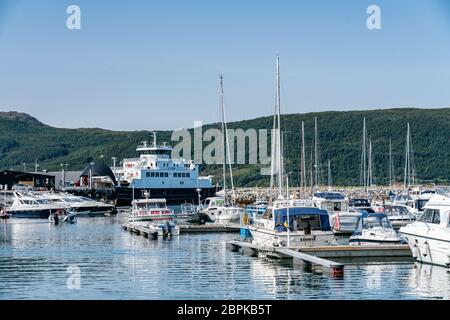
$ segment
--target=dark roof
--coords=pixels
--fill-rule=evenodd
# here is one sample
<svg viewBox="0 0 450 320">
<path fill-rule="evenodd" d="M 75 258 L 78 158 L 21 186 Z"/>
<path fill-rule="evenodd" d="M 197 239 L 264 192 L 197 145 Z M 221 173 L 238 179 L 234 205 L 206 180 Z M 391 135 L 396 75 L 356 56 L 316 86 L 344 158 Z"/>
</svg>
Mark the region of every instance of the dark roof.
<svg viewBox="0 0 450 320">
<path fill-rule="evenodd" d="M 93 176 L 98 176 L 103 177 L 101 176 L 106 176 L 110 177 L 114 184 L 117 185 L 117 183 L 114 175 L 110 168 L 105 164 L 102 162 L 96 162 L 92 165 L 90 164 L 85 167 L 80 176 L 81 177 L 89 177 L 91 168 Z"/>
<path fill-rule="evenodd" d="M 11 170 L 2 170 L 4 171 L 0 171 L 0 175 L 5 175 L 20 176 L 32 176 L 50 178 L 54 178 L 54 176 L 44 173 L 26 172 L 17 171 Z"/>
<path fill-rule="evenodd" d="M 313 194 L 315 195 L 314 196 L 328 200 L 344 200 L 345 198 L 346 197 L 342 194 L 338 192 L 317 192 Z"/>
</svg>

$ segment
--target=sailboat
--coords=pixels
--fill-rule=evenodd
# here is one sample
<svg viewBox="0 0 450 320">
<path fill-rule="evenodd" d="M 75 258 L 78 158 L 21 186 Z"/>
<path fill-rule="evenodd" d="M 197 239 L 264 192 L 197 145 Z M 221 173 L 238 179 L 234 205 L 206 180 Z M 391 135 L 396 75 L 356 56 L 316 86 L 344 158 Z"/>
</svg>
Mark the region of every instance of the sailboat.
<svg viewBox="0 0 450 320">
<path fill-rule="evenodd" d="M 239 220 L 241 214 L 245 210 L 228 202 L 226 183 L 226 163 L 228 159 L 229 166 L 231 185 L 232 196 L 233 202 L 235 198 L 233 178 L 231 164 L 231 158 L 228 140 L 228 132 L 225 117 L 224 98 L 223 75 L 219 74 L 220 88 L 221 121 L 222 137 L 223 163 L 222 169 L 223 183 L 222 193 L 216 197 L 211 197 L 206 199 L 204 208 L 200 213 L 201 216 L 206 216 L 210 221 L 218 223 L 227 223 Z"/>
<path fill-rule="evenodd" d="M 286 189 L 284 189 L 284 177 L 283 152 L 281 134 L 281 124 L 280 75 L 279 59 L 277 56 L 276 65 L 276 93 L 274 119 L 274 127 L 272 141 L 272 146 L 271 187 L 276 186 L 277 192 L 277 199 L 271 202 L 265 213 L 260 217 L 255 218 L 253 224 L 247 226 L 253 243 L 265 246 L 282 246 L 286 247 L 297 246 L 330 245 L 333 241 L 334 237 L 329 224 L 329 217 L 327 211 L 315 207 L 311 201 L 303 199 L 291 199 L 289 193 L 289 175 L 286 175 Z"/>
</svg>

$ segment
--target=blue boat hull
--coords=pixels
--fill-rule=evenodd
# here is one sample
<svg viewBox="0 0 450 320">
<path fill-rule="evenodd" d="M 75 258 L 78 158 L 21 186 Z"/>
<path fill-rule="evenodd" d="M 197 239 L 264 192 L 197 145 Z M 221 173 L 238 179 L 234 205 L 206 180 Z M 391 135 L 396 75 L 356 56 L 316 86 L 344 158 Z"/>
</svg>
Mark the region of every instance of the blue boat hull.
<svg viewBox="0 0 450 320">
<path fill-rule="evenodd" d="M 40 210 L 28 210 L 8 211 L 8 212 L 11 216 L 11 218 L 17 218 L 38 219 L 48 219 L 51 210 L 49 209 L 42 209 Z"/>
</svg>

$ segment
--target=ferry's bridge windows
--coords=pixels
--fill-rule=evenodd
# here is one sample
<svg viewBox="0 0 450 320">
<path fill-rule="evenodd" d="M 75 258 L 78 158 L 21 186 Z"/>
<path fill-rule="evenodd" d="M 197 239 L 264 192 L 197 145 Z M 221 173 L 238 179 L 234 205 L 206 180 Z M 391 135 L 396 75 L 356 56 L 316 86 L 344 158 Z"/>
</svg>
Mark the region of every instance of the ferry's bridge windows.
<svg viewBox="0 0 450 320">
<path fill-rule="evenodd" d="M 150 177 L 151 176 L 150 172 L 146 172 L 146 177 Z"/>
</svg>

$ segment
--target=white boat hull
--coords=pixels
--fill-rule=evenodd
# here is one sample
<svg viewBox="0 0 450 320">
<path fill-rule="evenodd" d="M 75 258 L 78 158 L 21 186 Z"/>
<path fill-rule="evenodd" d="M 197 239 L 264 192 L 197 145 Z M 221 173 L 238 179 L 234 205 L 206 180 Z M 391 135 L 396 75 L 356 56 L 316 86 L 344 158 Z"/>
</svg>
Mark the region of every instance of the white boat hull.
<svg viewBox="0 0 450 320">
<path fill-rule="evenodd" d="M 449 268 L 450 266 L 450 231 L 444 230 L 430 232 L 430 229 L 423 223 L 419 223 L 423 226 L 416 226 L 413 224 L 408 225 L 400 229 L 400 233 L 405 237 L 411 249 L 414 259 L 420 262 L 442 266 Z"/>
<path fill-rule="evenodd" d="M 244 211 L 240 208 L 230 207 L 221 207 L 223 208 L 219 208 L 216 210 L 206 211 L 204 212 L 209 218 L 212 222 L 221 223 L 228 223 L 236 221 L 239 221 L 241 212 Z"/>
</svg>

